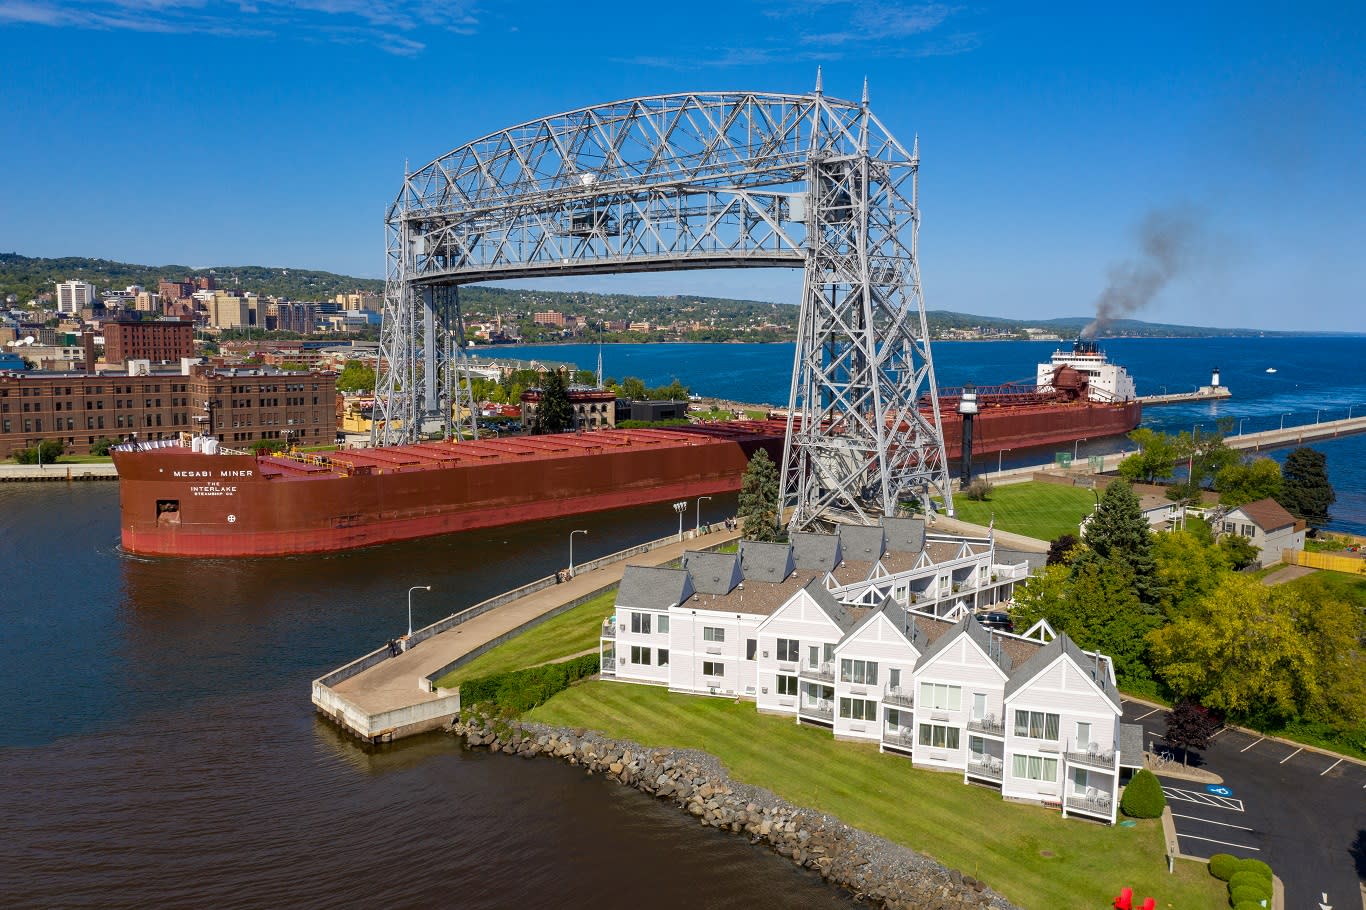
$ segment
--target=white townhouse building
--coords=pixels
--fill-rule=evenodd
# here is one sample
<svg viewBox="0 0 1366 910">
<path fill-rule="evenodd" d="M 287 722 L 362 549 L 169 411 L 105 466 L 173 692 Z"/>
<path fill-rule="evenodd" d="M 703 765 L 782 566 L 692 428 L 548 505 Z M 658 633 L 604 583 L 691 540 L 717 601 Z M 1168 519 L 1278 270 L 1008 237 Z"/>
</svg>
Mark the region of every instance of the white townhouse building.
<svg viewBox="0 0 1366 910">
<path fill-rule="evenodd" d="M 613 616 L 604 624 L 601 645 L 603 679 L 668 686 L 673 691 L 753 700 L 758 710 L 830 729 L 836 737 L 876 742 L 883 751 L 910 757 L 916 767 L 963 774 L 963 782 L 998 787 L 1004 798 L 1059 806 L 1064 815 L 1081 815 L 1114 823 L 1120 785 L 1127 772 L 1142 765 L 1142 729 L 1120 723 L 1121 709 L 1109 658 L 1080 650 L 1065 634 L 1043 641 L 1053 632 L 1042 623 L 1020 636 L 983 627 L 962 603 L 928 597 L 923 610 L 907 609 L 894 595 L 931 579 L 936 591 L 947 577 L 951 596 L 956 571 L 978 581 L 982 565 L 999 579 L 1003 567 L 993 562 L 991 542 L 919 535 L 920 549 L 905 572 L 880 574 L 916 542 L 909 524 L 894 528 L 841 528 L 839 534 L 795 533 L 789 545 L 743 541 L 735 554 L 687 552 L 680 568 L 626 567 Z M 870 586 L 830 584 L 840 571 L 875 574 L 881 601 L 868 604 Z M 837 592 L 862 602 L 843 602 Z"/>
</svg>

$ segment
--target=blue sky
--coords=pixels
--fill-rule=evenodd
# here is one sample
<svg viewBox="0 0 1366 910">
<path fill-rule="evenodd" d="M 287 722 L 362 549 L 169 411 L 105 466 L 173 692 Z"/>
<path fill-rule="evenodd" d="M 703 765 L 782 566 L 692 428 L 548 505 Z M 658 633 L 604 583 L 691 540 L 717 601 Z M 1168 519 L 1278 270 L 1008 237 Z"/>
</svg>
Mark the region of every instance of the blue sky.
<svg viewBox="0 0 1366 910">
<path fill-rule="evenodd" d="M 690 4 L 351 0 L 86 0 L 0 0 L 0 249 L 32 255 L 85 255 L 147 263 L 284 265 L 379 277 L 383 268 L 383 211 L 401 183 L 405 159 L 418 165 L 496 128 L 582 106 L 643 94 L 714 89 L 809 91 L 821 65 L 827 94 L 856 98 L 866 75 L 875 112 L 905 142 L 919 132 L 922 155 L 922 273 L 928 307 L 1030 318 L 1089 313 L 1111 267 L 1135 255 L 1135 228 L 1153 210 L 1182 210 L 1199 225 L 1194 261 L 1138 315 L 1151 320 L 1288 329 L 1363 330 L 1366 279 L 1366 65 L 1365 17 L 1348 4 L 1145 4 L 1114 12 L 1107 4 L 906 4 L 874 0 L 699 0 Z M 572 280 L 545 286 L 723 295 L 796 302 L 801 282 L 791 271 L 660 274 Z"/>
</svg>

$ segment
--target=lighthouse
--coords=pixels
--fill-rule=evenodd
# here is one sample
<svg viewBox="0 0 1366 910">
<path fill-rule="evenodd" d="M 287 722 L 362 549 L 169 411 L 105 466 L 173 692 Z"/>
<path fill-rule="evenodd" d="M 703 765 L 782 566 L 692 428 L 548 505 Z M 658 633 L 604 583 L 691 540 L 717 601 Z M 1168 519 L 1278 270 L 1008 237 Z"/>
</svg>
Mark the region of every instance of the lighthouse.
<svg viewBox="0 0 1366 910">
<path fill-rule="evenodd" d="M 979 410 L 975 385 L 970 381 L 964 384 L 956 412 L 961 416 L 962 430 L 962 441 L 960 467 L 960 482 L 964 488 L 971 482 L 972 458 L 973 420 Z"/>
<path fill-rule="evenodd" d="M 1210 384 L 1211 388 L 1216 389 L 1220 388 L 1220 369 L 1216 366 L 1213 370 Z"/>
</svg>

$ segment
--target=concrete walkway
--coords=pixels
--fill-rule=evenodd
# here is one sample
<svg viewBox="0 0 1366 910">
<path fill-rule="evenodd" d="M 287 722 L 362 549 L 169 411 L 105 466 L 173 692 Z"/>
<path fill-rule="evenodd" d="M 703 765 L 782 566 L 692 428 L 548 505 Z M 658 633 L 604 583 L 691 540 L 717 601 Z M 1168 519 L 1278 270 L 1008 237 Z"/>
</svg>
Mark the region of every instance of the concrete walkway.
<svg viewBox="0 0 1366 910">
<path fill-rule="evenodd" d="M 1268 574 L 1261 579 L 1265 586 L 1273 586 L 1289 582 L 1302 577 L 1313 574 L 1318 571 L 1317 569 L 1295 565 L 1289 565 Z"/>
<path fill-rule="evenodd" d="M 90 479 L 117 480 L 117 473 L 112 462 L 102 463 L 73 463 L 59 462 L 55 464 L 33 465 L 22 465 L 14 463 L 0 463 L 0 481 L 64 481 Z"/>
<path fill-rule="evenodd" d="M 458 658 L 540 616 L 575 599 L 619 582 L 627 565 L 659 566 L 681 558 L 684 551 L 720 546 L 740 538 L 740 532 L 721 530 L 662 547 L 577 575 L 568 582 L 549 587 L 498 607 L 420 643 L 408 651 L 336 684 L 332 689 L 367 714 L 372 715 L 435 700 L 441 696 L 426 690 L 425 678 Z"/>
</svg>

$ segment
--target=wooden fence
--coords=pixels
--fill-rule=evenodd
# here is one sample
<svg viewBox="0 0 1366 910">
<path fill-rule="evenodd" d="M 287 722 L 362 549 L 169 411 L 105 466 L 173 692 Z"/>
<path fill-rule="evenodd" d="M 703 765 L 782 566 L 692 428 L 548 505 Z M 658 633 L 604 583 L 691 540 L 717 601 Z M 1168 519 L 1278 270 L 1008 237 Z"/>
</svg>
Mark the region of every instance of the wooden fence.
<svg viewBox="0 0 1366 910">
<path fill-rule="evenodd" d="M 1355 558 L 1322 553 L 1285 549 L 1281 554 L 1283 562 L 1306 567 L 1359 575 L 1366 575 L 1366 559 Z"/>
</svg>

